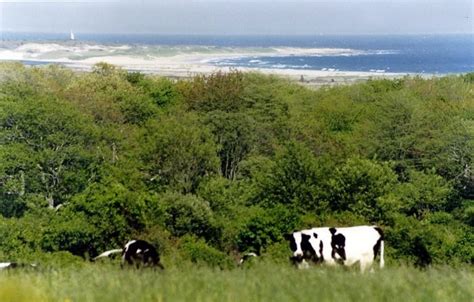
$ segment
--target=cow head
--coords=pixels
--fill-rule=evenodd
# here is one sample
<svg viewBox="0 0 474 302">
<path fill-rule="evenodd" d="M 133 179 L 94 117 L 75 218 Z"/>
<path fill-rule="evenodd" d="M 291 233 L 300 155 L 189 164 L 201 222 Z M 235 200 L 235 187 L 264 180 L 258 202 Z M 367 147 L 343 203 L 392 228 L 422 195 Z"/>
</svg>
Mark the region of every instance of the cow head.
<svg viewBox="0 0 474 302">
<path fill-rule="evenodd" d="M 292 252 L 292 256 L 289 258 L 294 262 L 301 262 L 303 259 L 303 250 L 301 249 L 302 233 L 298 231 L 292 232 L 294 233 L 284 235 L 284 238 L 289 241 L 289 245 Z"/>
<path fill-rule="evenodd" d="M 290 244 L 290 248 L 293 253 L 289 260 L 299 267 L 300 267 L 303 262 L 308 261 L 318 262 L 322 255 L 321 254 L 318 247 L 319 245 L 319 238 L 318 240 L 317 235 L 309 230 L 299 231 L 288 234 L 284 236 L 286 240 L 288 240 Z"/>
</svg>

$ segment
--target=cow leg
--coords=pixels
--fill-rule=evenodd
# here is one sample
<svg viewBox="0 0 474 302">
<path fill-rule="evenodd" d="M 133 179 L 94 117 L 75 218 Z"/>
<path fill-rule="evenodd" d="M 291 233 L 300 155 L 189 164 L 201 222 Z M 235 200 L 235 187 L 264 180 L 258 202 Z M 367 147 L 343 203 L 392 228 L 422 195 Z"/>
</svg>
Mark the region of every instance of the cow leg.
<svg viewBox="0 0 474 302">
<path fill-rule="evenodd" d="M 362 273 L 366 271 L 367 269 L 372 268 L 372 263 L 371 259 L 363 257 L 360 261 L 360 269 Z"/>
<path fill-rule="evenodd" d="M 129 256 L 131 255 L 124 254 L 122 258 L 121 267 L 123 268 L 126 262 L 129 265 L 133 265 L 133 261 L 131 257 Z"/>
<path fill-rule="evenodd" d="M 297 268 L 300 269 L 308 269 L 310 267 L 308 262 L 307 261 L 303 259 L 300 263 L 297 264 Z"/>
</svg>

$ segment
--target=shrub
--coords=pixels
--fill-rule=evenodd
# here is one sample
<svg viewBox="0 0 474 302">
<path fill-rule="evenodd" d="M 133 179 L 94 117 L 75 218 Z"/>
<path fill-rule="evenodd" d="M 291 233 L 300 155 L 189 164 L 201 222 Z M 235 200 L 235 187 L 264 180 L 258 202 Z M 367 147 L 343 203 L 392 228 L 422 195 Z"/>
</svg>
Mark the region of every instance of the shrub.
<svg viewBox="0 0 474 302">
<path fill-rule="evenodd" d="M 266 207 L 271 207 L 277 205 L 283 205 L 300 211 L 325 209 L 325 204 L 320 203 L 321 199 L 321 187 L 322 183 L 319 172 L 316 159 L 311 153 L 309 149 L 302 144 L 296 143 L 289 143 L 283 151 L 277 157 L 275 164 L 270 172 L 262 178 L 261 190 L 256 198 L 256 203 L 259 203 Z"/>
<path fill-rule="evenodd" d="M 43 251 L 50 252 L 67 251 L 74 255 L 81 256 L 83 257 L 92 252 L 97 252 L 96 228 L 90 224 L 87 217 L 80 213 L 75 214 L 67 213 L 66 214 L 54 216 L 44 233 L 41 239 L 41 247 Z"/>
<path fill-rule="evenodd" d="M 111 244 L 115 246 L 121 246 L 125 241 L 130 239 L 130 234 L 134 231 L 138 231 L 144 228 L 145 224 L 144 213 L 144 208 L 146 201 L 151 196 L 142 192 L 135 192 L 131 191 L 121 184 L 114 181 L 107 183 L 97 183 L 91 186 L 83 193 L 75 196 L 71 203 L 66 206 L 62 209 L 65 213 L 66 217 L 74 217 L 78 214 L 86 218 L 88 224 L 94 228 L 94 233 L 97 239 L 97 246 L 94 246 L 95 249 L 103 249 L 108 248 Z"/>
<path fill-rule="evenodd" d="M 146 129 L 140 142 L 142 146 L 140 153 L 141 158 L 145 164 L 144 168 L 147 178 L 146 182 L 154 191 L 161 192 L 171 190 L 187 193 L 194 192 L 203 178 L 207 176 L 216 174 L 218 170 L 219 161 L 216 153 L 218 148 L 213 139 L 209 130 L 200 123 L 197 116 L 192 114 L 183 114 L 183 116 L 162 117 L 158 120 L 151 121 L 147 124 Z"/>
<path fill-rule="evenodd" d="M 276 207 L 263 209 L 259 207 L 252 207 L 249 211 L 246 218 L 247 221 L 241 226 L 236 239 L 236 245 L 239 251 L 244 252 L 255 252 L 258 254 L 262 253 L 266 248 L 268 246 L 276 242 L 280 241 L 283 235 L 296 227 L 299 223 L 299 219 L 298 214 L 282 206 L 274 206 Z"/>
<path fill-rule="evenodd" d="M 352 158 L 347 160 L 345 164 L 338 168 L 335 172 L 329 183 L 329 192 L 328 197 L 329 201 L 329 205 L 333 211 L 350 211 L 359 215 L 364 216 L 373 221 L 380 217 L 380 209 L 377 200 L 392 190 L 393 186 L 397 183 L 397 177 L 388 164 L 382 164 L 369 160 L 357 158 Z"/>
<path fill-rule="evenodd" d="M 181 240 L 179 248 L 181 252 L 185 255 L 186 259 L 188 259 L 195 263 L 207 265 L 213 267 L 218 267 L 222 269 L 228 269 L 232 267 L 232 261 L 230 257 L 224 253 L 208 245 L 203 239 L 199 239 L 194 236 L 185 235 Z"/>
<path fill-rule="evenodd" d="M 205 201 L 193 195 L 182 195 L 178 193 L 169 193 L 162 196 L 160 203 L 162 204 L 164 211 L 164 222 L 167 229 L 175 236 L 182 236 L 186 234 L 194 234 L 202 237 L 211 238 L 216 235 L 216 230 L 214 227 L 214 218 L 208 202 Z"/>
</svg>

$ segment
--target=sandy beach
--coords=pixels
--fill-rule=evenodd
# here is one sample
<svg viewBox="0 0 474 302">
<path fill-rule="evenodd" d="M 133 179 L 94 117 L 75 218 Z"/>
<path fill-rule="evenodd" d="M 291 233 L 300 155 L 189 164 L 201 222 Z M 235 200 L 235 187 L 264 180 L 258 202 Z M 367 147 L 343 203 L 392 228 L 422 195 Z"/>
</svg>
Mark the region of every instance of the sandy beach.
<svg viewBox="0 0 474 302">
<path fill-rule="evenodd" d="M 148 46 L 132 47 L 128 45 L 101 45 L 64 42 L 66 43 L 19 43 L 0 46 L 0 61 L 24 61 L 37 64 L 49 63 L 62 64 L 74 69 L 88 71 L 97 63 L 104 62 L 118 66 L 127 70 L 178 78 L 187 78 L 199 74 L 208 74 L 219 71 L 239 70 L 245 72 L 257 72 L 277 75 L 312 86 L 325 85 L 347 84 L 374 78 L 391 78 L 405 76 L 401 73 L 388 73 L 384 71 L 358 72 L 329 69 L 317 70 L 282 68 L 266 68 L 232 67 L 218 66 L 217 62 L 224 59 L 231 59 L 247 57 L 274 56 L 295 56 L 299 55 L 312 56 L 329 56 L 333 55 L 344 56 L 357 55 L 361 51 L 352 49 L 338 48 L 301 48 L 285 47 L 263 48 L 221 48 L 198 46 L 180 46 L 176 47 L 154 46 Z"/>
</svg>

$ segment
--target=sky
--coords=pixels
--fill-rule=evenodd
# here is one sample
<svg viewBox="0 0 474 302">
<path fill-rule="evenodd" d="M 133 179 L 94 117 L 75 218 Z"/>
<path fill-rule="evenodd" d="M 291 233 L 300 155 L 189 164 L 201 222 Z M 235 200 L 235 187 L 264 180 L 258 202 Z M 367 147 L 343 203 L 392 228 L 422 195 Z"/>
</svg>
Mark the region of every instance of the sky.
<svg viewBox="0 0 474 302">
<path fill-rule="evenodd" d="M 325 34 L 402 34 L 473 33 L 473 0 L 229 0 L 98 0 L 55 0 L 45 1 L 23 0 L 0 0 L 0 31 L 59 33 L 73 31 L 77 33 L 144 33 L 167 34 L 187 34 L 246 35 L 253 34 L 257 35 L 278 34 L 286 35 Z"/>
</svg>

